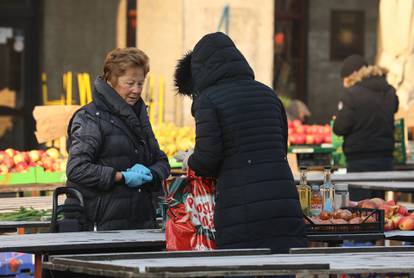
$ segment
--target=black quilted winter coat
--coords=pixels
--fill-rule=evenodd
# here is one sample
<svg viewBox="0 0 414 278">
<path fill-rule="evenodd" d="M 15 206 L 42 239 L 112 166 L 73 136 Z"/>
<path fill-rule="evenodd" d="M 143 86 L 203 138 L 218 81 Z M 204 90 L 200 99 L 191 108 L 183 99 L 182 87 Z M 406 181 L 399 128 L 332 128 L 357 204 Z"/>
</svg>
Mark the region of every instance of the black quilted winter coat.
<svg viewBox="0 0 414 278">
<path fill-rule="evenodd" d="M 161 183 L 169 174 L 169 164 L 166 156 L 160 149 L 151 127 L 144 102 L 141 100 L 131 108 L 104 80 L 99 77 L 94 82 L 93 102 L 80 109 L 74 116 L 69 130 L 70 142 L 67 169 L 67 186 L 74 187 L 82 192 L 85 199 L 87 222 L 84 229 L 91 230 L 95 224 L 98 230 L 134 229 L 156 228 L 154 207 L 152 203 L 152 193 L 161 189 Z M 116 171 L 124 171 L 137 163 L 141 163 L 150 169 L 154 178 L 153 182 L 145 184 L 138 189 L 132 189 L 122 183 L 115 183 L 114 180 Z"/>
<path fill-rule="evenodd" d="M 188 164 L 198 175 L 217 177 L 217 184 L 215 220 L 217 248 L 270 248 L 275 253 L 286 253 L 289 248 L 306 246 L 303 219 L 297 192 L 287 158 L 287 123 L 286 114 L 282 104 L 272 89 L 254 80 L 254 73 L 243 56 L 235 46 L 231 39 L 222 33 L 215 33 L 204 36 L 197 44 L 192 53 L 187 54 L 179 63 L 176 72 L 176 84 L 180 93 L 193 97 L 192 112 L 196 122 L 196 143 L 193 155 L 189 159 Z"/>
</svg>

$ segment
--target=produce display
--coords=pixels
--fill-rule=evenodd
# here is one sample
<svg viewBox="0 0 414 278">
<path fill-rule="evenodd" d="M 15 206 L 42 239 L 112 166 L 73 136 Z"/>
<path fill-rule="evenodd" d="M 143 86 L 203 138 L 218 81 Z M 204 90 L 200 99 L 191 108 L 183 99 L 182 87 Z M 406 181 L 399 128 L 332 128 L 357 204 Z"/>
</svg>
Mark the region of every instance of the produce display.
<svg viewBox="0 0 414 278">
<path fill-rule="evenodd" d="M 374 198 L 358 201 L 360 202 L 350 202 L 351 209 L 358 208 L 363 209 L 380 210 L 384 210 L 384 230 L 387 231 L 399 229 L 405 231 L 410 230 L 414 230 L 414 212 L 409 213 L 406 207 L 401 205 L 397 205 L 394 200 L 386 201 L 380 198 Z M 340 224 L 350 224 L 373 223 L 379 220 L 368 212 L 360 212 L 356 213 L 346 209 L 338 209 L 333 212 L 322 211 L 319 216 L 315 217 L 315 216 L 308 218 L 315 224 L 321 225 Z"/>
<path fill-rule="evenodd" d="M 194 148 L 195 142 L 195 132 L 194 128 L 188 126 L 182 127 L 178 127 L 172 123 L 165 123 L 167 124 L 153 125 L 153 129 L 161 149 L 166 153 L 168 157 L 173 157 L 176 152 L 181 151 L 185 151 L 191 148 Z"/>
<path fill-rule="evenodd" d="M 332 212 L 322 211 L 319 216 L 315 217 L 310 217 L 310 220 L 315 224 L 352 224 L 371 223 L 379 221 L 369 212 L 364 211 L 352 212 L 347 209 L 338 209 Z"/>
<path fill-rule="evenodd" d="M 305 125 L 299 120 L 294 120 L 292 121 L 288 120 L 288 139 L 290 145 L 320 145 L 324 143 L 332 143 L 332 130 L 330 124 L 320 125 Z"/>
<path fill-rule="evenodd" d="M 38 221 L 42 220 L 43 221 L 50 220 L 52 214 L 51 209 L 47 210 L 37 210 L 32 207 L 28 208 L 22 207 L 17 211 L 9 212 L 0 214 L 0 221 Z"/>
<path fill-rule="evenodd" d="M 4 175 L 10 173 L 23 173 L 28 172 L 30 167 L 42 167 L 45 172 L 50 172 L 65 171 L 66 167 L 66 160 L 60 153 L 56 148 L 50 148 L 46 150 L 42 150 L 20 151 L 9 148 L 5 150 L 0 150 L 0 175 Z"/>
<path fill-rule="evenodd" d="M 397 205 L 394 200 L 386 201 L 380 198 L 373 198 L 360 201 L 357 204 L 358 207 L 365 208 L 372 208 L 382 210 L 384 211 L 384 230 L 388 231 L 397 229 L 405 231 L 410 230 L 414 230 L 414 213 L 409 213 L 407 208 L 401 205 Z"/>
</svg>

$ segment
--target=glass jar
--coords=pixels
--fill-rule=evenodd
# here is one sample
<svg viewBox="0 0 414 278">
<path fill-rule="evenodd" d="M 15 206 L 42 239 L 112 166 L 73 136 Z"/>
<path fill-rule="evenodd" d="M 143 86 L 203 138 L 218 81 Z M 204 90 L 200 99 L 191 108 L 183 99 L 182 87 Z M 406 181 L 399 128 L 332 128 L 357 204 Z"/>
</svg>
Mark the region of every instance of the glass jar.
<svg viewBox="0 0 414 278">
<path fill-rule="evenodd" d="M 335 204 L 335 208 L 338 209 L 349 206 L 349 197 L 348 184 L 335 184 L 335 199 L 334 197 Z"/>
</svg>

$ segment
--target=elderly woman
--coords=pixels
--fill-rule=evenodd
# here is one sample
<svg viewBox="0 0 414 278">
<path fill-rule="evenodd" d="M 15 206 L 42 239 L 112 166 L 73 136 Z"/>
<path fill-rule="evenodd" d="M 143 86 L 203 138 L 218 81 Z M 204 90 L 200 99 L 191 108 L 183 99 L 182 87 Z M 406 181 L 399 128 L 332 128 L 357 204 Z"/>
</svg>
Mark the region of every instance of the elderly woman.
<svg viewBox="0 0 414 278">
<path fill-rule="evenodd" d="M 188 166 L 194 170 L 198 176 L 217 177 L 215 220 L 217 248 L 270 248 L 275 253 L 288 252 L 289 248 L 306 246 L 302 213 L 295 184 L 286 158 L 287 152 L 287 120 L 283 105 L 273 90 L 254 80 L 254 73 L 244 57 L 229 37 L 222 33 L 214 33 L 204 36 L 196 45 L 193 51 L 187 54 L 179 63 L 175 74 L 176 84 L 180 93 L 189 96 L 193 99 L 192 112 L 196 122 L 196 141 L 194 152 L 188 159 Z"/>
<path fill-rule="evenodd" d="M 82 193 L 85 201 L 86 217 L 86 222 L 83 229 L 88 230 L 143 229 L 156 227 L 155 212 L 152 201 L 152 192 L 159 191 L 163 180 L 167 178 L 170 170 L 167 157 L 160 149 L 151 127 L 147 114 L 146 106 L 141 97 L 144 81 L 149 69 L 149 59 L 145 53 L 135 48 L 126 48 L 112 50 L 107 56 L 104 63 L 103 76 L 98 77 L 94 82 L 93 101 L 80 109 L 74 116 L 69 127 L 69 158 L 67 166 L 67 186 L 76 188 Z"/>
</svg>

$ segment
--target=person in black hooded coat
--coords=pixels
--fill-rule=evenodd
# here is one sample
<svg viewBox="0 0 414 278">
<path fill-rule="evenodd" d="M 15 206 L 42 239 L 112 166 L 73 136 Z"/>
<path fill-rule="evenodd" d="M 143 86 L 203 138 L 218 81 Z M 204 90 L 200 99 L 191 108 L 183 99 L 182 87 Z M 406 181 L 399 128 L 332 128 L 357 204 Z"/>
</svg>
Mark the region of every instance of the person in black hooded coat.
<svg viewBox="0 0 414 278">
<path fill-rule="evenodd" d="M 254 80 L 254 73 L 244 57 L 227 35 L 219 32 L 206 35 L 196 45 L 193 51 L 184 56 L 178 63 L 175 75 L 175 80 L 178 92 L 193 98 L 192 113 L 196 122 L 196 142 L 193 154 L 188 159 L 188 165 L 197 175 L 217 178 L 215 215 L 216 241 L 217 247 L 222 249 L 237 248 L 270 248 L 275 253 L 284 253 L 293 247 L 303 247 L 307 245 L 302 214 L 297 192 L 287 158 L 287 120 L 283 105 L 273 90 L 261 83 Z"/>
<path fill-rule="evenodd" d="M 106 57 L 103 76 L 96 79 L 94 83 L 93 101 L 80 109 L 73 117 L 69 129 L 69 157 L 67 167 L 67 186 L 76 188 L 81 192 L 85 200 L 86 214 L 86 222 L 83 229 L 88 230 L 96 229 L 101 230 L 136 229 L 156 228 L 155 212 L 152 200 L 152 193 L 162 190 L 161 182 L 168 177 L 170 169 L 166 155 L 160 149 L 151 127 L 147 113 L 146 106 L 141 97 L 142 88 L 146 75 L 149 70 L 148 58 L 145 53 L 135 48 L 126 48 L 112 50 Z"/>
<path fill-rule="evenodd" d="M 360 55 L 351 55 L 345 59 L 341 71 L 341 75 L 345 89 L 342 95 L 339 103 L 333 130 L 336 134 L 344 136 L 343 150 L 346 156 L 348 172 L 379 171 L 393 171 L 394 132 L 394 114 L 398 111 L 399 103 L 395 89 L 387 82 L 385 77 L 387 70 L 376 65 L 368 65 L 366 61 Z M 350 188 L 350 197 L 356 201 L 368 198 L 379 197 L 384 197 L 384 193 L 380 191 L 372 191 Z"/>
</svg>

